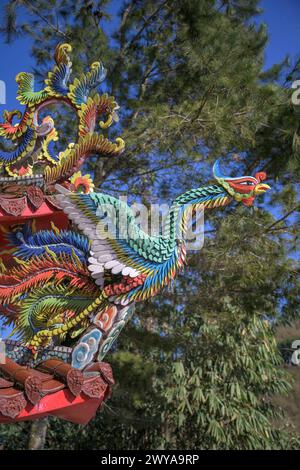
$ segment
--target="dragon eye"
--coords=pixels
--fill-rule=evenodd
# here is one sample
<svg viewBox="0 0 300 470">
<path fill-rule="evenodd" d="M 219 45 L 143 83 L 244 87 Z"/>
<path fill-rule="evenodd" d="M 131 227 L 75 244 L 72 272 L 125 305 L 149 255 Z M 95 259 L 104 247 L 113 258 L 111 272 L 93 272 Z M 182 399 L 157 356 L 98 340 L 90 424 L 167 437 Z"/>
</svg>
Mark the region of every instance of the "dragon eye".
<svg viewBox="0 0 300 470">
<path fill-rule="evenodd" d="M 243 182 L 239 183 L 242 185 L 249 186 L 254 186 L 254 182 L 248 181 Z"/>
</svg>

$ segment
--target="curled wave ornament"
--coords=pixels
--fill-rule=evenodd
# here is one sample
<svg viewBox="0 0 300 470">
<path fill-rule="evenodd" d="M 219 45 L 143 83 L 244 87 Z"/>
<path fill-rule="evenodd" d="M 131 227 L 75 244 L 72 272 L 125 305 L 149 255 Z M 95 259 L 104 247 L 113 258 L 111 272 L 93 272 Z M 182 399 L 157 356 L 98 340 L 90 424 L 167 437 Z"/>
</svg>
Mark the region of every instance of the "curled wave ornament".
<svg viewBox="0 0 300 470">
<path fill-rule="evenodd" d="M 77 345 L 73 350 L 72 357 L 72 361 L 71 365 L 75 368 L 80 370 L 87 366 L 92 361 L 94 357 L 97 353 L 102 336 L 102 332 L 98 329 L 94 329 L 83 336 L 80 341 Z"/>
<path fill-rule="evenodd" d="M 132 315 L 134 310 L 133 306 L 128 306 L 121 309 L 118 313 L 118 320 L 110 331 L 107 337 L 100 346 L 99 352 L 97 358 L 98 361 L 102 361 L 105 356 L 109 351 Z"/>
</svg>

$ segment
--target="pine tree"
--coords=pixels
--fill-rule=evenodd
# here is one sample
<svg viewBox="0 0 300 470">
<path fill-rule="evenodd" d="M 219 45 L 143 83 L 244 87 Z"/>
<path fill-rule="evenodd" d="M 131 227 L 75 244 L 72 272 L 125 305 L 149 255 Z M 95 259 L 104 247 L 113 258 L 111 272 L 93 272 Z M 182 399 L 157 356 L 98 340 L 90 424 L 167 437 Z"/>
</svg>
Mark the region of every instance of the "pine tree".
<svg viewBox="0 0 300 470">
<path fill-rule="evenodd" d="M 107 91 L 114 94 L 121 107 L 120 122 L 116 129 L 126 142 L 126 152 L 120 160 L 91 161 L 89 165 L 101 190 L 121 194 L 129 192 L 137 201 L 169 200 L 180 192 L 210 180 L 212 163 L 221 153 L 235 170 L 245 174 L 255 169 L 266 170 L 271 179 L 272 195 L 253 210 L 242 208 L 219 211 L 207 216 L 207 234 L 203 251 L 189 255 L 189 266 L 176 283 L 175 290 L 137 307 L 133 323 L 124 330 L 115 349 L 107 358 L 113 367 L 117 382 L 112 399 L 92 423 L 83 429 L 51 418 L 46 443 L 46 448 L 108 448 L 112 449 L 175 448 L 261 449 L 299 447 L 298 439 L 292 440 L 287 432 L 288 422 L 272 404 L 273 396 L 287 393 L 291 386 L 288 374 L 280 366 L 281 358 L 274 339 L 273 324 L 293 318 L 298 306 L 295 250 L 297 243 L 297 178 L 299 174 L 299 111 L 291 103 L 290 83 L 297 76 L 299 65 L 291 66 L 288 61 L 262 73 L 264 48 L 267 40 L 266 28 L 255 24 L 259 12 L 257 0 L 228 0 L 223 2 L 210 0 L 106 1 L 61 0 L 28 2 L 24 0 L 7 2 L 6 21 L 2 29 L 7 40 L 13 40 L 15 34 L 31 35 L 37 75 L 43 76 L 57 42 L 70 42 L 73 47 L 74 70 L 78 72 L 82 66 L 100 58 L 108 70 Z M 25 446 L 12 439 L 16 432 L 23 436 L 28 424 L 0 429 L 7 437 L 7 447 Z"/>
</svg>

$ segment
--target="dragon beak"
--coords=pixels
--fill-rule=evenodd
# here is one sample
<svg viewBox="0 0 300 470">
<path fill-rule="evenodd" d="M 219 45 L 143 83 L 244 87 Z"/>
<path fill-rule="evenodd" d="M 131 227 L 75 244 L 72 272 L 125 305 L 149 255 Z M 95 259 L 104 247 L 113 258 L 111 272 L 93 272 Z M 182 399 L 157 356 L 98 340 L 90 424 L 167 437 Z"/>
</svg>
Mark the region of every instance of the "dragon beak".
<svg viewBox="0 0 300 470">
<path fill-rule="evenodd" d="M 272 188 L 268 185 L 264 183 L 260 183 L 258 184 L 257 184 L 254 190 L 254 194 L 257 195 L 265 193 L 268 189 L 270 189 Z"/>
</svg>

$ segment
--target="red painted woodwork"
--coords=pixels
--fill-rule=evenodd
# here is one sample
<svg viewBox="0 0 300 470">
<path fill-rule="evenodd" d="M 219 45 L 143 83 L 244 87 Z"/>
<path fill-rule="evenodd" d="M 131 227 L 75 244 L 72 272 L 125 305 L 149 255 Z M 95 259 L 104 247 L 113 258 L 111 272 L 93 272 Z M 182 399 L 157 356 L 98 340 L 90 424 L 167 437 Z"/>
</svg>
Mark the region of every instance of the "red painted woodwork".
<svg viewBox="0 0 300 470">
<path fill-rule="evenodd" d="M 28 403 L 26 407 L 15 419 L 11 419 L 4 416 L 0 415 L 0 423 L 6 424 L 39 419 L 51 415 L 71 422 L 77 424 L 86 424 L 95 416 L 96 412 L 110 391 L 108 386 L 99 398 L 92 398 L 88 397 L 83 393 L 76 397 L 67 389 L 62 390 L 50 395 L 43 397 L 38 404 L 34 406 Z"/>
<path fill-rule="evenodd" d="M 34 420 L 50 415 L 78 424 L 86 424 L 91 420 L 102 403 L 111 393 L 111 387 L 114 383 L 110 365 L 102 362 L 93 362 L 93 367 L 89 367 L 83 372 L 58 359 L 53 359 L 43 362 L 35 369 L 19 365 L 8 358 L 5 364 L 0 364 L 0 423 L 8 424 L 21 421 Z M 36 401 L 29 396 L 26 387 L 27 379 L 39 380 L 38 394 Z M 76 384 L 80 379 L 80 389 L 74 387 L 74 376 Z"/>
</svg>

